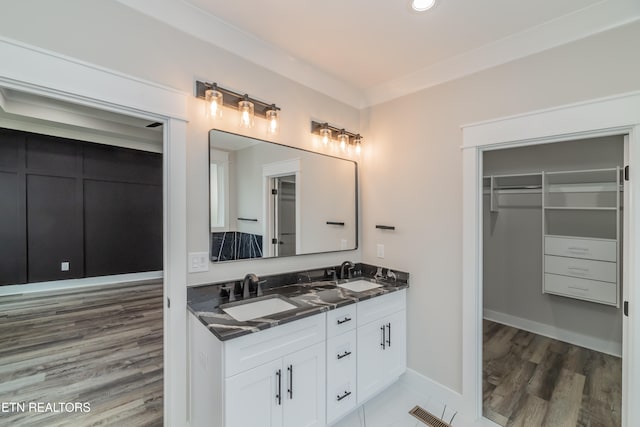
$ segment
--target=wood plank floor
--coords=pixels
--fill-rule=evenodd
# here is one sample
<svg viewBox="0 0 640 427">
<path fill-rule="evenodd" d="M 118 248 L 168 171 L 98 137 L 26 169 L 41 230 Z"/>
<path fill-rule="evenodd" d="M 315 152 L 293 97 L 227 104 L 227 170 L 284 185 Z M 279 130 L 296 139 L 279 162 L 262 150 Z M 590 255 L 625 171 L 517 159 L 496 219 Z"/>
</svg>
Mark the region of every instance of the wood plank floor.
<svg viewBox="0 0 640 427">
<path fill-rule="evenodd" d="M 95 425 L 134 426 L 161 426 L 163 418 L 163 343 L 162 282 L 151 282 L 143 284 L 110 286 L 62 292 L 38 293 L 0 297 L 0 425 L 27 426 L 91 426 Z M 70 413 L 59 402 L 77 402 L 90 404 L 90 411 Z M 29 403 L 51 403 L 53 407 L 29 408 Z M 12 402 L 25 402 L 25 411 L 18 407 L 6 407 Z"/>
<path fill-rule="evenodd" d="M 622 367 L 620 358 L 562 342 L 490 321 L 483 320 L 483 416 L 503 426 L 534 427 L 544 426 L 553 427 L 617 427 L 621 425 L 621 397 Z"/>
</svg>

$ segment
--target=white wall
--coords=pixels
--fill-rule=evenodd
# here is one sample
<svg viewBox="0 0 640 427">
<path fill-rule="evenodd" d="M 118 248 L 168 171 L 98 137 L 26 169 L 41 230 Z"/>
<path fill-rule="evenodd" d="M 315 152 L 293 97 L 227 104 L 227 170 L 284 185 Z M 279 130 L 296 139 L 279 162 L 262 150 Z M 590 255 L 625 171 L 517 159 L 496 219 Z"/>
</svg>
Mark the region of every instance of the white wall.
<svg viewBox="0 0 640 427">
<path fill-rule="evenodd" d="M 362 168 L 363 262 L 379 263 L 410 272 L 412 276 L 408 302 L 408 364 L 410 368 L 456 391 L 461 392 L 463 351 L 476 351 L 462 341 L 461 307 L 462 219 L 462 184 L 461 125 L 640 89 L 640 56 L 633 54 L 640 38 L 640 24 L 636 23 L 438 86 L 373 107 L 363 113 L 363 131 L 367 137 Z M 397 226 L 396 232 L 383 232 L 373 227 L 381 222 Z M 386 259 L 375 258 L 377 243 L 385 244 Z"/>
<path fill-rule="evenodd" d="M 186 35 L 115 2 L 86 2 L 79 0 L 71 0 L 44 2 L 32 0 L 6 3 L 0 16 L 0 36 L 16 40 L 190 93 L 194 93 L 195 80 L 214 81 L 223 86 L 281 106 L 282 127 L 280 133 L 273 141 L 310 150 L 323 152 L 323 148 L 310 133 L 310 119 L 323 120 L 354 131 L 359 129 L 359 111 L 242 59 L 228 52 Z M 189 101 L 187 198 L 188 202 L 188 251 L 208 251 L 209 242 L 208 223 L 208 130 L 214 126 L 205 118 L 203 101 L 193 98 Z M 360 250 L 327 254 L 268 260 L 248 261 L 211 265 L 209 272 L 189 275 L 185 282 L 191 284 L 212 282 L 240 277 L 249 272 L 263 274 L 337 264 L 346 259 L 360 260 Z M 254 129 L 244 133 L 237 125 L 236 111 L 225 110 L 225 118 L 217 127 L 224 130 L 267 140 L 266 122 L 258 117 Z"/>
<path fill-rule="evenodd" d="M 462 329 L 461 324 L 461 124 L 640 89 L 640 55 L 636 55 L 640 24 L 633 24 L 373 107 L 361 113 L 357 110 L 172 29 L 114 2 L 86 2 L 77 0 L 3 2 L 0 18 L 0 35 L 192 93 L 194 78 L 212 81 L 282 106 L 283 128 L 276 141 L 316 151 L 323 150 L 309 134 L 310 118 L 323 120 L 366 135 L 362 158 L 363 260 L 385 265 L 412 273 L 408 313 L 409 367 L 455 390 L 461 390 Z M 188 251 L 206 251 L 208 247 L 207 167 L 208 131 L 211 125 L 205 120 L 202 102 L 193 98 L 190 102 L 188 134 Z M 189 275 L 185 283 L 201 283 L 238 277 L 250 271 L 260 274 L 334 264 L 348 258 L 359 260 L 360 251 L 269 260 L 247 261 L 212 266 L 209 272 Z M 265 138 L 263 122 L 259 118 L 250 136 Z M 375 256 L 375 244 L 386 244 L 386 258 L 382 261 Z M 374 224 L 396 225 L 396 232 L 376 231 Z M 220 125 L 223 130 L 238 132 L 234 119 Z"/>
</svg>

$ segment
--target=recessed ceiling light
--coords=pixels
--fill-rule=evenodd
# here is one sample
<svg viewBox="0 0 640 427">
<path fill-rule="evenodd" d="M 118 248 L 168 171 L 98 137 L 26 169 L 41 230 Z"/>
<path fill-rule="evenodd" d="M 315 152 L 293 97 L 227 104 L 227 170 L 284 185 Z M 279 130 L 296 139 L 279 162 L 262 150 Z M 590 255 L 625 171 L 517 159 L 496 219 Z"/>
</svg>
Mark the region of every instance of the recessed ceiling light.
<svg viewBox="0 0 640 427">
<path fill-rule="evenodd" d="M 412 7 L 415 11 L 419 11 L 420 12 L 425 11 L 431 8 L 435 5 L 435 0 L 412 0 Z"/>
</svg>

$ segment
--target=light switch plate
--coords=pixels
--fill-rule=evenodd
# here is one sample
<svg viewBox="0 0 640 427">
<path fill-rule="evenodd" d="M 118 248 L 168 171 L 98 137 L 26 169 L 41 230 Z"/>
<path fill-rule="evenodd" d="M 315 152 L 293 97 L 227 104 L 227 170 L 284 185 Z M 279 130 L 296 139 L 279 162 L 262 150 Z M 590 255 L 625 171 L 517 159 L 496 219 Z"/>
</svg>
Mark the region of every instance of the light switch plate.
<svg viewBox="0 0 640 427">
<path fill-rule="evenodd" d="M 205 272 L 209 270 L 209 265 L 208 252 L 193 252 L 189 253 L 188 262 L 188 272 L 190 273 L 201 272 Z"/>
<path fill-rule="evenodd" d="M 61 262 L 61 271 L 69 271 L 70 267 L 70 263 L 68 262 Z"/>
<path fill-rule="evenodd" d="M 377 258 L 384 258 L 385 254 L 384 244 L 377 244 L 377 252 L 376 254 Z"/>
</svg>

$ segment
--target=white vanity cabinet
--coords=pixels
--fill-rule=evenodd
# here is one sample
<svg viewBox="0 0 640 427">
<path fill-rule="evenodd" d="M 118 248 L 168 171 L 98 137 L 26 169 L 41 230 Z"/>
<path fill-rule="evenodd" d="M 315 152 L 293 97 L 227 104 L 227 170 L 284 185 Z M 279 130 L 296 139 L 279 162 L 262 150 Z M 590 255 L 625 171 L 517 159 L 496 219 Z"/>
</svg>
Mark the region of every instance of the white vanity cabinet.
<svg viewBox="0 0 640 427">
<path fill-rule="evenodd" d="M 357 404 L 357 338 L 356 334 L 357 312 L 357 304 L 353 304 L 331 311 L 327 315 L 327 422 L 330 423 L 338 419 L 355 408 Z"/>
<path fill-rule="evenodd" d="M 190 365 L 190 427 L 234 427 L 320 427 L 326 424 L 325 396 L 326 392 L 326 354 L 325 345 L 326 335 L 325 312 L 259 332 L 221 342 L 193 315 L 189 315 Z"/>
<path fill-rule="evenodd" d="M 357 331 L 357 402 L 360 404 L 385 388 L 406 371 L 406 290 L 403 290 L 357 303 L 358 326 Z"/>
</svg>

